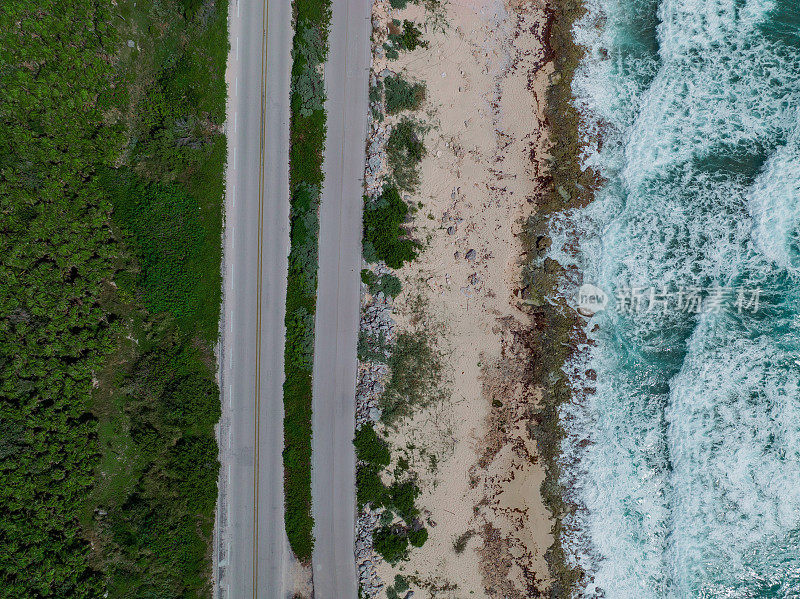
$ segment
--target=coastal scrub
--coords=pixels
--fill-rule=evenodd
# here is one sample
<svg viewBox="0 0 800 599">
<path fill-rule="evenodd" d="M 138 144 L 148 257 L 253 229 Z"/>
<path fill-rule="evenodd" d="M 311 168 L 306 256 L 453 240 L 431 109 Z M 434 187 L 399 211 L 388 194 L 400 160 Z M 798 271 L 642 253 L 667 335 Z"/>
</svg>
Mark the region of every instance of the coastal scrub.
<svg viewBox="0 0 800 599">
<path fill-rule="evenodd" d="M 330 0 L 295 0 L 293 4 L 295 21 L 292 56 L 290 143 L 290 249 L 287 281 L 284 401 L 284 462 L 285 526 L 290 545 L 297 558 L 306 563 L 311 558 L 313 547 L 313 527 L 311 485 L 312 377 L 318 260 L 319 204 L 323 177 L 322 166 L 326 129 L 325 99 L 322 66 L 327 58 L 328 46 L 327 40 L 330 17 Z"/>
</svg>

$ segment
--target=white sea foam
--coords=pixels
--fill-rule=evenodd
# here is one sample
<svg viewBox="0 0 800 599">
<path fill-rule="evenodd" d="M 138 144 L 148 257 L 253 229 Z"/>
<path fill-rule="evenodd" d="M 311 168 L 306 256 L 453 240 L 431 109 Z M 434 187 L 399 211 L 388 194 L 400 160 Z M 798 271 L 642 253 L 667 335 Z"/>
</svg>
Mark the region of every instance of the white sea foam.
<svg viewBox="0 0 800 599">
<path fill-rule="evenodd" d="M 796 345 L 797 337 L 784 338 L 764 334 L 750 339 L 733 317 L 715 315 L 704 320 L 692 336 L 684 366 L 674 381 L 666 415 L 671 464 L 672 517 L 669 559 L 676 597 L 692 597 L 705 586 L 745 585 L 756 553 L 783 544 L 789 534 L 800 526 L 800 369 L 785 347 Z"/>
<path fill-rule="evenodd" d="M 654 4 L 642 1 L 590 0 L 588 13 L 576 27 L 576 38 L 589 49 L 573 83 L 588 140 L 603 134 L 603 144 L 590 144 L 583 164 L 599 169 L 609 182 L 590 207 L 554 219 L 551 257 L 582 272 L 581 279 L 612 293 L 619 286 L 668 287 L 727 285 L 751 279 L 783 296 L 767 315 L 620 315 L 612 310 L 595 314 L 586 330 L 590 341 L 567 368 L 575 393 L 561 413 L 567 436 L 562 448 L 562 482 L 577 510 L 565 519 L 564 541 L 571 561 L 587 574 L 580 596 L 613 599 L 685 599 L 691 597 L 800 597 L 800 561 L 783 553 L 799 554 L 800 506 L 800 368 L 795 361 L 800 344 L 793 326 L 800 303 L 780 269 L 800 274 L 800 133 L 794 133 L 800 99 L 800 51 L 763 34 L 777 0 L 664 0 L 658 8 L 658 51 L 647 47 L 646 9 L 656 23 Z"/>
<path fill-rule="evenodd" d="M 752 187 L 748 200 L 749 209 L 754 221 L 753 236 L 758 247 L 765 256 L 779 266 L 794 274 L 800 274 L 800 184 L 800 130 L 795 129 L 786 146 L 777 151 L 767 163 L 764 170 Z"/>
</svg>

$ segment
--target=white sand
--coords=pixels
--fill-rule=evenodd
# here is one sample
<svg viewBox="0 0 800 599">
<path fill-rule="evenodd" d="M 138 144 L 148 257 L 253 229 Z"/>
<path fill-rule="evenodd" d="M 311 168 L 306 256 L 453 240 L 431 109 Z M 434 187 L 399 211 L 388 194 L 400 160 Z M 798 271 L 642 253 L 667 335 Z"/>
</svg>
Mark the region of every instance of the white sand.
<svg viewBox="0 0 800 599">
<path fill-rule="evenodd" d="M 427 246 L 418 259 L 400 271 L 405 290 L 395 303 L 399 330 L 409 326 L 408 301 L 416 291 L 423 294 L 431 323 L 441 325 L 440 347 L 445 351 L 445 384 L 450 399 L 416 415 L 389 436 L 395 449 L 414 443 L 412 468 L 420 474 L 422 494 L 417 503 L 430 513 L 429 541 L 394 569 L 383 563 L 378 571 L 388 585 L 399 572 L 424 582 L 412 587 L 418 597 L 531 597 L 546 587 L 548 577 L 544 554 L 551 543 L 549 514 L 542 504 L 539 487 L 545 475 L 537 460 L 536 444 L 525 430 L 525 416 L 538 398 L 523 382 L 526 356 L 515 341 L 515 332 L 530 329 L 528 317 L 519 309 L 516 295 L 524 249 L 518 235 L 532 209 L 545 146 L 542 105 L 551 64 L 539 69 L 545 52 L 539 39 L 546 20 L 543 4 L 494 0 L 452 0 L 443 7 L 445 31 L 435 28 L 430 14 L 417 6 L 389 12 L 387 3 L 376 3 L 372 24 L 385 24 L 393 18 L 427 22 L 428 48 L 401 54 L 398 61 L 374 60 L 375 72 L 386 68 L 427 84 L 427 98 L 420 117 L 433 126 L 424 139 L 428 154 L 422 165 L 420 191 L 410 198 L 413 204 L 422 203 L 414 219 L 414 236 Z M 454 540 L 469 530 L 475 531 L 460 554 L 454 550 Z M 432 470 L 419 448 L 438 454 L 438 466 Z M 464 259 L 474 249 L 475 260 Z"/>
</svg>

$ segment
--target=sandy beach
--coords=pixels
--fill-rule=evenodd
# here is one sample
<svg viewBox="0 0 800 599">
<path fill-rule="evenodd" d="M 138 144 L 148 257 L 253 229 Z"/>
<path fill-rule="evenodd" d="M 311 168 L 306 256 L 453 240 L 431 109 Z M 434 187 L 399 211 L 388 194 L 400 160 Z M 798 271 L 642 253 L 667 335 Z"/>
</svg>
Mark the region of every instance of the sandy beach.
<svg viewBox="0 0 800 599">
<path fill-rule="evenodd" d="M 419 499 L 430 533 L 428 542 L 395 567 L 380 562 L 377 569 L 382 581 L 391 581 L 399 572 L 413 582 L 414 597 L 543 597 L 549 583 L 545 552 L 552 542 L 550 518 L 539 493 L 545 474 L 526 424 L 540 397 L 530 378 L 524 338 L 532 327 L 520 301 L 521 266 L 526 255 L 521 230 L 534 208 L 547 145 L 544 124 L 545 93 L 551 68 L 546 50 L 547 14 L 543 3 L 452 0 L 432 12 L 416 5 L 393 11 L 387 2 L 375 2 L 373 13 L 374 41 L 379 47 L 392 19 L 422 22 L 428 47 L 401 54 L 396 61 L 373 55 L 373 72 L 400 72 L 405 79 L 426 83 L 426 99 L 418 118 L 429 126 L 418 191 L 405 198 L 416 207 L 412 234 L 424 247 L 418 258 L 397 272 L 405 289 L 394 301 L 393 318 L 399 332 L 421 326 L 434 333 L 443 361 L 441 388 L 444 397 L 387 432 L 393 448 L 407 456 L 419 478 L 422 493 Z"/>
</svg>

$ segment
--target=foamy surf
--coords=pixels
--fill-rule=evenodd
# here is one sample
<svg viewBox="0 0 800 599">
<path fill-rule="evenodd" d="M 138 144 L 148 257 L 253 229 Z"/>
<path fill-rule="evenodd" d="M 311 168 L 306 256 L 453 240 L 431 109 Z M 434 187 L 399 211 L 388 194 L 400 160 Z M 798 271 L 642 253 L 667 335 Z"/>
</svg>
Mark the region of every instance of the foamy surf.
<svg viewBox="0 0 800 599">
<path fill-rule="evenodd" d="M 800 300 L 798 289 L 800 258 L 800 6 L 790 0 L 591 0 L 574 36 L 588 51 L 574 81 L 575 101 L 584 119 L 585 165 L 598 169 L 607 181 L 589 207 L 552 220 L 553 258 L 582 272 L 584 281 L 604 290 L 612 301 L 589 319 L 586 329 L 590 341 L 567 367 L 575 394 L 560 414 L 568 435 L 562 447 L 563 485 L 578 511 L 566 521 L 565 544 L 570 560 L 587 574 L 578 596 L 629 599 L 800 597 Z"/>
</svg>

